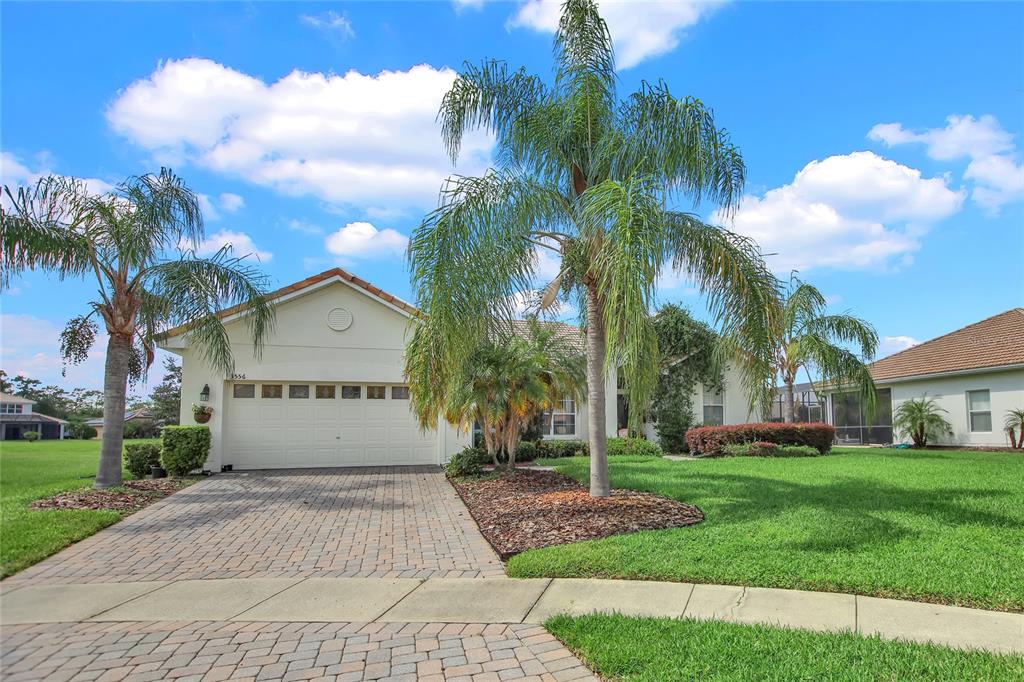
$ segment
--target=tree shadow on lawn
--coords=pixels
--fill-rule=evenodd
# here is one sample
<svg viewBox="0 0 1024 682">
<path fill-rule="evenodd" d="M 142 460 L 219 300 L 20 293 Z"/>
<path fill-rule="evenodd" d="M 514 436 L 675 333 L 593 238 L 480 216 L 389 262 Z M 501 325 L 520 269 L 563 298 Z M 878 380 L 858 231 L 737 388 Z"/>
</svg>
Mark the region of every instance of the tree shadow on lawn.
<svg viewBox="0 0 1024 682">
<path fill-rule="evenodd" d="M 688 475 L 682 479 L 661 475 L 653 482 L 654 472 L 626 472 L 620 467 L 612 475 L 613 486 L 649 491 L 699 506 L 705 514 L 705 521 L 694 528 L 768 522 L 786 515 L 797 515 L 805 527 L 804 541 L 787 543 L 790 548 L 817 551 L 842 549 L 853 550 L 864 546 L 927 534 L 929 530 L 883 517 L 894 515 L 915 516 L 953 526 L 980 525 L 995 528 L 1020 529 L 1021 519 L 964 505 L 963 499 L 981 500 L 1012 495 L 1010 491 L 1000 489 L 949 487 L 928 489 L 910 488 L 852 476 L 837 478 L 818 484 L 802 483 L 747 475 L 701 472 Z"/>
</svg>

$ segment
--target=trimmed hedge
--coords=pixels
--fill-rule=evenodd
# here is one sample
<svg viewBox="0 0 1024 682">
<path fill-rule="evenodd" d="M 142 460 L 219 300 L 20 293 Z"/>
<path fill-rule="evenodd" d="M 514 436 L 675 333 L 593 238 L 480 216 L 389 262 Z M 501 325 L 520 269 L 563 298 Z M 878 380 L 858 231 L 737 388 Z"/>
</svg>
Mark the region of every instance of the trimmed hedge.
<svg viewBox="0 0 1024 682">
<path fill-rule="evenodd" d="M 607 452 L 608 456 L 630 456 L 659 457 L 663 455 L 662 449 L 657 443 L 641 438 L 621 438 L 616 437 L 607 439 Z"/>
<path fill-rule="evenodd" d="M 161 465 L 161 445 L 153 443 L 125 444 L 123 458 L 125 466 L 132 474 L 135 479 L 142 479 L 151 474 L 151 467 Z"/>
<path fill-rule="evenodd" d="M 173 476 L 183 476 L 196 469 L 201 469 L 207 459 L 210 447 L 211 437 L 209 428 L 205 426 L 165 426 L 162 431 L 162 447 L 161 460 L 164 468 Z"/>
<path fill-rule="evenodd" d="M 537 443 L 537 458 L 555 458 L 581 456 L 589 456 L 589 446 L 586 441 L 574 440 L 543 439 Z"/>
<path fill-rule="evenodd" d="M 537 442 L 529 441 L 521 441 L 516 448 L 516 462 L 523 462 L 534 461 L 538 456 L 538 447 Z"/>
<path fill-rule="evenodd" d="M 816 448 L 804 445 L 779 445 L 768 442 L 756 442 L 740 444 L 728 444 L 722 447 L 726 456 L 776 457 L 810 457 L 822 455 Z"/>
<path fill-rule="evenodd" d="M 761 442 L 769 442 L 781 445 L 813 446 L 820 454 L 825 454 L 830 450 L 835 439 L 835 427 L 822 423 L 749 423 L 745 424 L 718 426 L 707 426 L 689 430 L 686 435 L 687 443 L 692 453 L 707 456 L 723 455 L 725 445 Z"/>
</svg>

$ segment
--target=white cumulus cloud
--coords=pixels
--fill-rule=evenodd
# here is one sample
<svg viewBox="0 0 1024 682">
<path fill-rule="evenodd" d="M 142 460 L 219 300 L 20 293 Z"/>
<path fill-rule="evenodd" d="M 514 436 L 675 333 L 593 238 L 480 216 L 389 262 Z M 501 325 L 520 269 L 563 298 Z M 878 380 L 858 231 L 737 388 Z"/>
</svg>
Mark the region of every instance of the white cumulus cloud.
<svg viewBox="0 0 1024 682">
<path fill-rule="evenodd" d="M 406 236 L 389 227 L 379 231 L 373 224 L 366 222 L 351 222 L 325 238 L 325 246 L 326 250 L 336 256 L 354 258 L 401 257 L 404 253 L 409 240 Z"/>
<path fill-rule="evenodd" d="M 230 246 L 233 257 L 241 257 L 253 255 L 263 262 L 271 260 L 273 256 L 271 252 L 259 249 L 247 233 L 224 230 L 206 237 L 196 248 L 196 254 L 200 256 L 210 256 L 226 246 Z"/>
<path fill-rule="evenodd" d="M 454 169 L 443 147 L 436 117 L 441 99 L 456 77 L 454 70 L 422 64 L 403 71 L 384 71 L 372 76 L 352 70 L 343 75 L 294 71 L 271 83 L 207 59 L 193 58 L 163 62 L 152 74 L 125 87 L 107 110 L 107 119 L 114 130 L 151 152 L 159 161 L 187 162 L 291 195 L 312 195 L 328 202 L 364 208 L 433 207 L 443 180 L 452 172 L 477 173 L 486 167 L 492 145 L 491 137 L 478 132 L 465 136 L 460 165 Z"/>
<path fill-rule="evenodd" d="M 984 115 L 980 117 L 952 115 L 946 118 L 946 127 L 917 131 L 911 130 L 898 123 L 877 124 L 869 132 L 867 137 L 891 147 L 910 143 L 923 144 L 929 157 L 943 162 L 969 157 L 969 163 L 963 174 L 964 179 L 973 181 L 972 199 L 991 214 L 997 214 L 1002 205 L 1024 199 L 1024 168 L 1012 134 L 1005 130 L 993 115 Z"/>
<path fill-rule="evenodd" d="M 0 185 L 8 186 L 14 191 L 19 187 L 26 187 L 32 185 L 45 176 L 57 174 L 45 162 L 50 156 L 45 153 L 39 155 L 42 160 L 35 168 L 31 168 L 18 156 L 12 153 L 4 151 L 0 153 Z M 114 185 L 103 180 L 95 178 L 79 178 L 85 182 L 87 190 L 92 194 L 104 194 L 114 189 Z"/>
<path fill-rule="evenodd" d="M 598 4 L 601 16 L 605 19 L 614 44 L 617 65 L 625 70 L 645 60 L 671 51 L 677 47 L 686 30 L 720 7 L 725 1 L 653 0 L 604 0 Z M 557 29 L 563 0 L 527 0 L 508 21 L 509 27 L 524 27 L 543 32 L 553 33 Z"/>
<path fill-rule="evenodd" d="M 770 190 L 761 197 L 746 195 L 732 221 L 717 213 L 714 219 L 756 240 L 764 252 L 770 254 L 768 262 L 778 272 L 825 267 L 845 269 L 883 268 L 907 262 L 920 245 L 920 239 L 931 224 L 961 210 L 964 192 L 951 189 L 945 177 L 924 178 L 920 171 L 881 157 L 871 152 L 860 151 L 810 162 L 798 172 L 791 183 Z"/>
<path fill-rule="evenodd" d="M 921 342 L 914 337 L 903 335 L 882 337 L 878 346 L 876 357 L 881 358 L 917 345 Z"/>
</svg>

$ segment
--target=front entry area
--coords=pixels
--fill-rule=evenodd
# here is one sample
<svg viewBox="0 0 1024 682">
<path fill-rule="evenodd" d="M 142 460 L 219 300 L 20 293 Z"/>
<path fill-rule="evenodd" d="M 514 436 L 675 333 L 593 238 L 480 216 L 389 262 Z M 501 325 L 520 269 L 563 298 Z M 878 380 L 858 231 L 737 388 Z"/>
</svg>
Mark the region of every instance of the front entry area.
<svg viewBox="0 0 1024 682">
<path fill-rule="evenodd" d="M 231 465 L 235 470 L 289 468 L 414 465 L 438 463 L 436 431 L 422 432 L 410 410 L 408 386 L 382 383 L 238 382 L 227 386 L 225 442 L 222 464 Z"/>
</svg>

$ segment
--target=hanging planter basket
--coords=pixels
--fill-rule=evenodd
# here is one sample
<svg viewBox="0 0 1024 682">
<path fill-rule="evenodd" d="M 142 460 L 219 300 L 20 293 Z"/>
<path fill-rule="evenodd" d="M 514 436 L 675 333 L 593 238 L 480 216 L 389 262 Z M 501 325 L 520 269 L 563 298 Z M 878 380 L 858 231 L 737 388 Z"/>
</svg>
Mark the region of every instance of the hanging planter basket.
<svg viewBox="0 0 1024 682">
<path fill-rule="evenodd" d="M 213 413 L 213 409 L 205 406 L 193 405 L 193 417 L 195 422 L 199 424 L 204 424 L 210 421 Z"/>
</svg>

